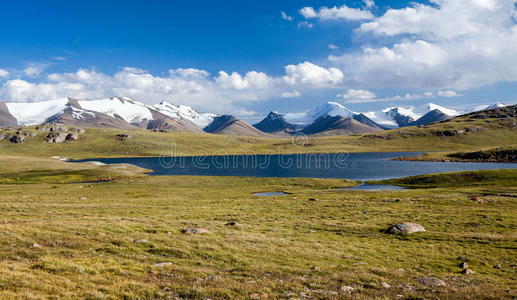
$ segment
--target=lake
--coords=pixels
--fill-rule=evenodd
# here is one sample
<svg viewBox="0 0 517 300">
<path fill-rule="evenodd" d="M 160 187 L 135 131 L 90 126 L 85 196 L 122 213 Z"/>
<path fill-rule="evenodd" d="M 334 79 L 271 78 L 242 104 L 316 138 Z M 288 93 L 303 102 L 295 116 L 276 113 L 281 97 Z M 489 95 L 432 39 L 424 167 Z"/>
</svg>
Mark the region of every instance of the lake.
<svg viewBox="0 0 517 300">
<path fill-rule="evenodd" d="M 353 180 L 379 180 L 441 172 L 498 169 L 512 169 L 517 168 L 517 164 L 511 163 L 483 163 L 461 162 L 422 162 L 390 160 L 394 158 L 404 156 L 419 156 L 422 152 L 370 152 L 368 153 L 300 154 L 256 155 L 216 156 L 154 157 L 138 157 L 89 159 L 80 161 L 99 161 L 107 164 L 126 163 L 153 170 L 149 175 L 192 175 L 225 176 L 278 177 L 342 178 Z"/>
</svg>

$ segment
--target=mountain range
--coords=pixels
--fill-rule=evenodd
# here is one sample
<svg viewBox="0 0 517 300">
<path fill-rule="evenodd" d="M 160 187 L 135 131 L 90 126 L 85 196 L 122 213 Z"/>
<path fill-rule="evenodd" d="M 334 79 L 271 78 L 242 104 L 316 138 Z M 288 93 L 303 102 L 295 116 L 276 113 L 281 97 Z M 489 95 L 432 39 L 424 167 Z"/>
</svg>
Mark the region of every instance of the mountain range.
<svg viewBox="0 0 517 300">
<path fill-rule="evenodd" d="M 506 106 L 501 103 L 479 106 L 460 112 L 431 103 L 419 106 L 391 107 L 377 111 L 355 112 L 336 102 L 328 102 L 308 112 L 295 112 L 281 113 L 273 111 L 257 124 L 252 125 L 231 115 L 220 115 L 212 113 L 201 113 L 186 105 L 176 105 L 163 101 L 155 105 L 147 105 L 125 97 L 114 97 L 105 99 L 83 100 L 68 98 L 32 103 L 10 103 L 0 102 L 0 126 L 30 126 L 53 122 L 86 127 L 104 127 L 124 129 L 134 129 L 138 128 L 159 131 L 196 132 L 205 132 L 217 134 L 233 134 L 257 136 L 288 135 L 298 132 L 323 135 L 345 135 L 372 132 L 406 126 L 422 125 L 447 119 L 462 114 Z"/>
</svg>

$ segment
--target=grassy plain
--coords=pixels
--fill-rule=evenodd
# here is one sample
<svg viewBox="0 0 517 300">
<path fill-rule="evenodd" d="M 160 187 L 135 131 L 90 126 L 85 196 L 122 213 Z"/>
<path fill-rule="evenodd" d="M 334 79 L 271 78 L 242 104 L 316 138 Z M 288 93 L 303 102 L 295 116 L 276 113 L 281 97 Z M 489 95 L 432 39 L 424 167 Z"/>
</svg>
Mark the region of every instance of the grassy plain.
<svg viewBox="0 0 517 300">
<path fill-rule="evenodd" d="M 514 147 L 517 136 L 513 119 L 473 119 L 467 117 L 425 126 L 406 128 L 360 136 L 277 139 L 186 133 L 127 132 L 131 138 L 121 140 L 116 137 L 120 130 L 86 128 L 79 141 L 50 144 L 43 141 L 46 134 L 31 128 L 23 130 L 38 132 L 21 145 L 0 140 L 0 299 L 173 299 L 177 298 L 216 299 L 316 298 L 353 299 L 511 299 L 517 297 L 517 169 L 427 175 L 383 182 L 414 187 L 408 190 L 371 192 L 340 189 L 357 183 L 338 179 L 165 176 L 152 177 L 144 174 L 145 170 L 129 165 L 105 166 L 88 163 L 69 163 L 49 158 L 55 156 L 78 159 L 99 157 L 268 153 L 386 151 L 422 151 L 469 152 L 492 147 Z M 426 232 L 400 236 L 384 233 L 390 226 L 401 221 L 417 222 L 426 228 Z M 445 280 L 446 287 L 420 285 L 415 279 L 430 276 Z M 284 196 L 256 197 L 254 192 L 284 191 Z M 202 228 L 209 232 L 204 234 L 184 234 L 181 229 Z M 461 274 L 460 262 L 467 262 L 474 274 Z M 227 226 L 227 222 L 238 222 L 237 226 Z M 484 201 L 472 201 L 477 196 Z"/>
<path fill-rule="evenodd" d="M 213 298 L 365 298 L 392 299 L 400 295 L 405 299 L 425 298 L 456 299 L 512 298 L 516 296 L 517 203 L 516 170 L 494 171 L 490 185 L 480 185 L 470 179 L 452 188 L 445 179 L 435 181 L 435 188 L 377 192 L 341 190 L 356 183 L 338 179 L 266 178 L 168 176 L 152 177 L 140 174 L 145 170 L 65 163 L 57 160 L 17 158 L 18 182 L 12 184 L 12 156 L 0 158 L 0 220 L 2 228 L 0 243 L 0 298 L 15 299 L 77 298 L 98 299 Z M 383 232 L 398 221 L 413 221 L 422 224 L 428 231 L 406 236 L 394 236 Z M 429 276 L 441 278 L 448 284 L 444 287 L 431 287 L 417 283 L 414 279 Z M 192 227 L 208 229 L 208 234 L 181 234 L 181 229 Z M 465 260 L 476 274 L 462 275 L 457 264 Z M 285 196 L 255 197 L 253 192 L 284 191 Z M 72 183 L 97 178 L 110 177 L 114 181 L 101 183 Z M 486 203 L 471 201 L 472 196 L 481 196 Z M 23 174 L 39 168 L 39 173 L 28 177 Z M 57 170 L 67 171 L 66 176 L 53 175 Z M 353 287 L 353 292 L 344 291 L 343 286 Z M 225 226 L 230 220 L 241 225 Z M 503 181 L 498 172 L 505 172 Z"/>
</svg>

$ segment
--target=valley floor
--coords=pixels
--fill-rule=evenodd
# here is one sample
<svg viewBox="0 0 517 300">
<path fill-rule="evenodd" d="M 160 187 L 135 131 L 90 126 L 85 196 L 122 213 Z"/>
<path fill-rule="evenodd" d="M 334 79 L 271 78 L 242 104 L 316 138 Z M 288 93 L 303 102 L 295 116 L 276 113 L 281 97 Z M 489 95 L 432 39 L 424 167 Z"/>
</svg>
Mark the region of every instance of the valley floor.
<svg viewBox="0 0 517 300">
<path fill-rule="evenodd" d="M 0 169 L 0 221 L 2 225 L 0 244 L 0 299 L 86 298 L 90 299 L 221 298 L 253 299 L 270 298 L 372 298 L 509 299 L 517 295 L 516 269 L 517 231 L 517 170 L 505 171 L 509 181 L 492 180 L 490 185 L 470 185 L 468 181 L 456 186 L 377 192 L 342 190 L 338 188 L 356 184 L 348 181 L 328 179 L 246 178 L 227 177 L 145 176 L 139 170 L 64 163 L 47 160 L 17 161 L 19 173 L 11 174 L 13 157 L 3 157 Z M 403 236 L 386 234 L 385 230 L 399 221 L 418 222 L 428 231 Z M 420 283 L 415 279 L 432 276 L 444 280 L 445 286 L 431 286 Z M 287 196 L 255 197 L 252 192 L 283 191 Z M 114 181 L 101 183 L 72 183 L 108 177 Z M 461 262 L 467 262 L 474 274 L 461 274 Z M 181 233 L 189 228 L 207 229 L 203 234 Z M 479 196 L 483 203 L 471 199 Z"/>
</svg>

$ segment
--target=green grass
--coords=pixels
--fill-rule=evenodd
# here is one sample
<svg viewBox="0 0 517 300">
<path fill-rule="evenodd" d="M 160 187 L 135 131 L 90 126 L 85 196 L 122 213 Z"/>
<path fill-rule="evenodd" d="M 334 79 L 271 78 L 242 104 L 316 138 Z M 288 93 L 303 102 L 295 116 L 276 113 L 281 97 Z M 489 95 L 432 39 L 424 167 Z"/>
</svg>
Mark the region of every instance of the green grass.
<svg viewBox="0 0 517 300">
<path fill-rule="evenodd" d="M 358 183 L 338 179 L 165 176 L 150 177 L 140 168 L 128 165 L 102 166 L 86 163 L 69 163 L 48 158 L 57 155 L 76 159 L 99 157 L 268 153 L 444 150 L 436 156 L 460 151 L 470 152 L 491 147 L 514 147 L 517 133 L 507 119 L 474 119 L 463 117 L 451 121 L 418 127 L 405 128 L 366 135 L 309 138 L 301 145 L 288 139 L 270 139 L 190 133 L 157 133 L 138 130 L 130 132 L 132 139 L 121 141 L 114 136 L 122 131 L 89 128 L 79 141 L 50 144 L 44 143 L 45 132 L 20 145 L 0 141 L 0 299 L 155 299 L 194 298 L 198 299 L 307 298 L 395 299 L 399 294 L 405 299 L 513 299 L 517 294 L 516 272 L 517 228 L 517 175 L 515 170 L 504 170 L 435 174 L 383 182 L 416 187 L 408 190 L 371 192 L 339 189 Z M 384 230 L 401 220 L 423 224 L 427 231 L 405 236 L 387 235 Z M 436 288 L 419 285 L 414 278 L 433 276 L 446 280 L 447 287 Z M 203 227 L 210 232 L 202 235 L 182 234 L 181 228 Z M 473 127 L 483 127 L 481 131 L 449 136 L 443 133 Z M 476 274 L 462 275 L 458 266 L 465 259 Z M 255 192 L 286 192 L 284 196 L 256 197 Z M 341 286 L 351 286 L 355 291 L 350 294 L 342 291 Z M 230 221 L 241 223 L 234 227 L 224 225 Z M 164 261 L 171 264 L 161 267 L 153 266 Z M 392 288 L 383 288 L 381 282 L 388 282 Z M 485 203 L 470 200 L 481 196 Z M 133 243 L 139 239 L 147 239 L 146 243 Z M 78 182 L 109 180 L 101 183 Z"/>
<path fill-rule="evenodd" d="M 362 192 L 339 189 L 356 183 L 338 179 L 163 176 L 143 176 L 140 170 L 118 174 L 104 166 L 66 163 L 54 160 L 1 157 L 0 179 L 10 178 L 11 163 L 32 175 L 22 184 L 0 183 L 0 221 L 2 225 L 0 244 L 0 298 L 14 299 L 75 298 L 101 299 L 212 298 L 281 298 L 306 296 L 316 298 L 369 298 L 392 299 L 399 295 L 409 298 L 472 299 L 500 299 L 515 296 L 515 252 L 517 248 L 517 203 L 511 195 L 517 195 L 515 171 L 480 172 L 480 178 L 497 184 L 481 185 L 471 178 L 458 186 L 398 191 Z M 412 221 L 422 224 L 428 231 L 406 236 L 396 236 L 383 233 L 389 226 L 400 221 Z M 82 174 L 86 170 L 114 178 L 111 182 L 89 184 L 59 183 L 68 182 L 70 174 Z M 433 276 L 446 280 L 448 286 L 441 288 L 432 288 L 420 285 L 413 278 Z M 33 164 L 40 170 L 47 164 L 49 172 L 69 170 L 62 178 L 46 183 L 48 172 L 30 173 Z M 476 274 L 462 275 L 458 266 L 460 256 L 465 257 Z M 205 227 L 210 233 L 202 235 L 181 234 L 181 228 Z M 253 192 L 284 191 L 285 196 L 255 197 Z M 344 285 L 355 288 L 351 295 L 340 291 Z M 481 204 L 470 199 L 480 195 L 486 202 Z M 229 220 L 241 223 L 236 227 L 224 226 Z M 152 265 L 164 262 L 172 263 L 160 268 Z M 393 286 L 389 289 L 382 288 L 382 281 Z M 148 239 L 148 243 L 133 243 L 138 239 Z"/>
<path fill-rule="evenodd" d="M 398 185 L 402 186 L 423 188 L 446 187 L 486 187 L 511 186 L 517 183 L 517 169 L 503 169 L 501 170 L 489 170 L 475 171 L 453 172 L 413 176 L 409 177 L 394 179 L 379 181 L 371 181 L 368 183 L 381 184 Z"/>
</svg>

